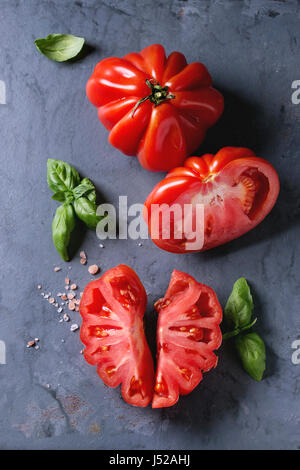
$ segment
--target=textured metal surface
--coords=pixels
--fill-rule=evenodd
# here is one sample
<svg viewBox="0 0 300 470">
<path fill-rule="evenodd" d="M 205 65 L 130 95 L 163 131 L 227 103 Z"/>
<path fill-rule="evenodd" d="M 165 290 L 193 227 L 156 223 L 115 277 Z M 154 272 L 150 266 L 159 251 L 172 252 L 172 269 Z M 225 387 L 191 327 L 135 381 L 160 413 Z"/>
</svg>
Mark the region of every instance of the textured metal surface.
<svg viewBox="0 0 300 470">
<path fill-rule="evenodd" d="M 299 106 L 291 103 L 291 82 L 299 78 L 300 11 L 298 1 L 261 0 L 227 1 L 84 0 L 75 2 L 30 0 L 24 1 L 0 0 L 0 79 L 6 83 L 6 104 L 0 104 L 1 165 L 0 170 L 1 232 L 0 337 L 7 345 L 7 365 L 0 365 L 0 448 L 145 448 L 166 449 L 299 448 L 299 367 L 291 363 L 291 344 L 300 334 L 299 234 L 300 168 Z M 155 42 L 163 43 L 168 53 L 180 49 L 190 61 L 201 60 L 207 65 L 216 86 L 224 93 L 226 110 L 219 124 L 211 130 L 199 153 L 216 150 L 225 145 L 249 146 L 274 164 L 279 173 L 282 187 L 279 201 L 272 213 L 259 227 L 240 239 L 207 253 L 179 256 L 162 252 L 148 239 L 140 248 L 134 240 L 108 241 L 102 250 L 95 234 L 89 231 L 81 242 L 91 262 L 97 262 L 103 271 L 119 263 L 127 263 L 136 270 L 149 293 L 147 316 L 148 335 L 153 346 L 155 331 L 153 302 L 165 292 L 173 267 L 185 271 L 214 287 L 223 305 L 237 277 L 243 275 L 252 283 L 258 320 L 257 328 L 266 340 L 268 351 L 268 370 L 264 381 L 256 384 L 244 373 L 229 346 L 220 349 L 218 369 L 206 375 L 200 387 L 169 410 L 135 409 L 121 401 L 119 390 L 107 389 L 97 377 L 96 370 L 84 362 L 78 333 L 69 332 L 70 323 L 59 323 L 57 311 L 41 298 L 36 286 L 41 283 L 46 293 L 62 291 L 66 273 L 83 288 L 90 277 L 85 266 L 80 265 L 78 253 L 69 265 L 61 262 L 52 244 L 50 224 L 55 207 L 46 183 L 46 160 L 50 157 L 69 161 L 85 176 L 91 177 L 106 200 L 117 204 L 119 194 L 128 195 L 129 203 L 142 202 L 161 176 L 144 171 L 135 159 L 125 157 L 107 143 L 107 133 L 97 120 L 96 111 L 85 96 L 85 84 L 97 60 L 112 55 L 120 56 Z M 59 64 L 49 61 L 35 50 L 34 39 L 54 32 L 71 33 L 84 36 L 93 48 L 88 56 L 74 64 Z M 40 350 L 26 349 L 26 342 L 37 335 L 40 339 Z M 54 265 L 64 266 L 61 272 L 53 273 Z M 80 322 L 78 314 L 72 313 L 72 321 Z"/>
</svg>

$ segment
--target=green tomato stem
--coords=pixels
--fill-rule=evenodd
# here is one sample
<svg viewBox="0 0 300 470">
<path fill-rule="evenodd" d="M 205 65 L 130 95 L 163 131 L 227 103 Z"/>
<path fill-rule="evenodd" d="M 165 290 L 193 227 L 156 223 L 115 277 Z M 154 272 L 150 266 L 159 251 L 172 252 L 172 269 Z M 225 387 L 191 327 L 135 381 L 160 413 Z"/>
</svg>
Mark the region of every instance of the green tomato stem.
<svg viewBox="0 0 300 470">
<path fill-rule="evenodd" d="M 152 103 L 153 103 L 155 107 L 157 106 L 166 100 L 175 98 L 175 95 L 169 93 L 168 91 L 168 87 L 162 87 L 156 80 L 152 79 L 150 80 L 146 79 L 146 83 L 149 87 L 151 91 L 151 94 L 139 100 L 134 107 L 131 113 L 131 117 L 133 118 L 136 110 L 142 103 L 148 100 Z"/>
</svg>

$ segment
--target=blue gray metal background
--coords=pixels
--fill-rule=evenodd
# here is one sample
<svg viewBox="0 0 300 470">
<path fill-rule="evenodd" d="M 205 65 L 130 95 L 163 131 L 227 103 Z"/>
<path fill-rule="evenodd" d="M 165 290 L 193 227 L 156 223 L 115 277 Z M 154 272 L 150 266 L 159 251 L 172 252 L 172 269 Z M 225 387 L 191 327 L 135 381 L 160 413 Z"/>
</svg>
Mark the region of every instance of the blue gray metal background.
<svg viewBox="0 0 300 470">
<path fill-rule="evenodd" d="M 7 343 L 7 365 L 0 365 L 0 448 L 9 448 L 216 449 L 299 448 L 299 378 L 300 366 L 293 365 L 291 344 L 300 334 L 299 228 L 300 198 L 299 170 L 300 166 L 299 106 L 291 104 L 292 82 L 300 78 L 300 17 L 299 2 L 267 0 L 224 1 L 84 0 L 80 1 L 0 0 L 0 79 L 6 83 L 6 105 L 0 104 L 0 199 L 1 203 L 0 234 L 0 339 Z M 215 85 L 225 95 L 225 112 L 218 125 L 213 128 L 198 153 L 213 152 L 225 145 L 246 145 L 273 163 L 280 175 L 281 193 L 275 209 L 259 227 L 240 239 L 207 253 L 182 256 L 162 252 L 148 239 L 140 248 L 134 240 L 108 241 L 102 250 L 94 233 L 88 231 L 81 245 L 92 263 L 98 263 L 103 271 L 119 263 L 127 263 L 137 271 L 149 294 L 146 318 L 150 343 L 154 346 L 155 324 L 154 301 L 165 292 L 173 267 L 187 272 L 215 289 L 223 305 L 236 279 L 243 274 L 253 289 L 258 320 L 257 328 L 267 342 L 268 366 L 265 380 L 257 384 L 244 373 L 228 344 L 219 351 L 219 367 L 205 377 L 200 386 L 171 409 L 135 409 L 121 401 L 119 390 L 107 389 L 97 377 L 96 370 L 86 364 L 79 352 L 82 347 L 78 333 L 69 332 L 70 323 L 59 323 L 57 311 L 41 298 L 36 286 L 41 283 L 45 291 L 55 293 L 63 289 L 66 273 L 82 288 L 90 278 L 85 267 L 80 265 L 78 253 L 69 265 L 61 262 L 51 241 L 51 219 L 56 207 L 46 183 L 46 160 L 50 157 L 69 161 L 85 176 L 91 177 L 105 200 L 117 204 L 119 194 L 128 195 L 129 203 L 142 202 L 162 175 L 149 173 L 142 169 L 134 158 L 127 158 L 107 143 L 107 133 L 97 120 L 96 110 L 85 97 L 85 85 L 97 61 L 111 55 L 120 56 L 156 42 L 162 43 L 168 53 L 179 49 L 191 61 L 204 61 L 213 77 Z M 68 64 L 52 63 L 35 50 L 34 39 L 55 32 L 71 33 L 86 37 L 91 53 L 79 62 Z M 26 349 L 26 342 L 33 337 L 40 337 L 40 350 Z M 53 273 L 54 265 L 64 266 L 61 272 Z M 71 320 L 80 322 L 77 312 Z"/>
</svg>

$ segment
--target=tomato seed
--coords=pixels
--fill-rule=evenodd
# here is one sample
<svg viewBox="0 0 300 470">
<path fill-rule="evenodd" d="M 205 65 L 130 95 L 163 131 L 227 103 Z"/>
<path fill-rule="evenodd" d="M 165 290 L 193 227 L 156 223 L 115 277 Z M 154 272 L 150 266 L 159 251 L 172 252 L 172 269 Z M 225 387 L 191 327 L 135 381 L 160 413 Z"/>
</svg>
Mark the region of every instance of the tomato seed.
<svg viewBox="0 0 300 470">
<path fill-rule="evenodd" d="M 107 375 L 111 376 L 114 375 L 115 371 L 116 371 L 115 367 L 108 367 L 106 370 Z"/>
</svg>

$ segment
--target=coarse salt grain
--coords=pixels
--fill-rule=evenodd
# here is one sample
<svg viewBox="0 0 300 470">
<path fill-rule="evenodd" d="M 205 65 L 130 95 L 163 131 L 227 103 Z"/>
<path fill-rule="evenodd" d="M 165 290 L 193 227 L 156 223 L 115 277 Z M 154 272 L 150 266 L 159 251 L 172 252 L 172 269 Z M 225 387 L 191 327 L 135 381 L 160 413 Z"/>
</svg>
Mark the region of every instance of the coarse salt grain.
<svg viewBox="0 0 300 470">
<path fill-rule="evenodd" d="M 77 286 L 74 282 L 71 286 L 71 290 L 76 290 L 77 288 Z"/>
<path fill-rule="evenodd" d="M 70 280 L 67 276 L 65 279 L 65 284 L 68 285 L 70 284 Z"/>
<path fill-rule="evenodd" d="M 68 299 L 70 300 L 74 299 L 75 295 L 75 294 L 71 292 L 67 294 Z"/>
<path fill-rule="evenodd" d="M 52 297 L 49 298 L 49 303 L 52 304 L 55 302 L 55 299 Z"/>
<path fill-rule="evenodd" d="M 63 320 L 66 322 L 70 321 L 70 317 L 66 314 L 63 315 Z"/>
<path fill-rule="evenodd" d="M 61 270 L 61 268 L 59 267 L 54 267 L 54 272 L 57 272 Z"/>
<path fill-rule="evenodd" d="M 73 301 L 69 301 L 69 302 L 68 306 L 69 310 L 74 311 L 75 309 L 75 303 Z"/>
<path fill-rule="evenodd" d="M 70 328 L 71 331 L 74 332 L 78 330 L 79 328 L 78 324 L 72 324 Z"/>
<path fill-rule="evenodd" d="M 89 266 L 88 270 L 90 274 L 94 275 L 98 273 L 99 269 L 99 267 L 95 264 L 90 266 Z"/>
</svg>

